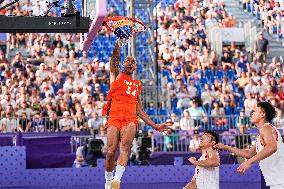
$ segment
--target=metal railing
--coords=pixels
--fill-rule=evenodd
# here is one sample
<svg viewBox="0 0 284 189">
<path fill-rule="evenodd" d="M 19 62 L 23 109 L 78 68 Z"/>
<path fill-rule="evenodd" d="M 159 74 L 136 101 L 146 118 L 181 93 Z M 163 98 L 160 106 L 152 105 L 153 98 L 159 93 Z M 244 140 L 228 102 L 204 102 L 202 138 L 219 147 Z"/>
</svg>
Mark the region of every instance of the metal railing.
<svg viewBox="0 0 284 189">
<path fill-rule="evenodd" d="M 164 135 L 156 133 L 149 136 L 152 138 L 152 146 L 151 151 L 154 152 L 199 152 L 199 141 L 202 133 L 198 134 L 194 134 L 189 132 L 183 132 L 179 131 L 168 135 Z M 225 132 L 219 134 L 219 142 L 227 145 L 234 146 L 240 149 L 247 149 L 254 145 L 256 140 L 257 134 L 254 133 L 250 134 L 239 134 L 233 131 L 229 132 Z M 78 147 L 83 146 L 87 144 L 89 139 L 92 139 L 92 136 L 74 136 L 70 138 L 71 149 L 72 153 L 75 153 Z M 95 137 L 98 139 L 102 139 L 105 144 L 104 148 L 106 148 L 106 137 Z M 135 140 L 132 145 L 135 145 Z"/>
<path fill-rule="evenodd" d="M 93 137 L 91 136 L 71 136 L 70 140 L 71 150 L 72 153 L 75 153 L 77 148 L 81 146 L 83 146 L 87 144 L 89 139 Z"/>
<path fill-rule="evenodd" d="M 201 135 L 199 134 L 194 134 L 186 132 L 182 132 L 180 133 L 176 133 L 168 135 L 161 135 L 157 134 L 153 135 L 154 152 L 194 152 L 199 151 L 199 142 Z M 237 147 L 241 149 L 245 149 L 250 147 L 251 145 L 255 144 L 256 136 L 258 135 L 254 134 L 245 134 L 241 135 L 236 133 L 225 132 L 219 135 L 219 141 L 224 144 Z"/>
<path fill-rule="evenodd" d="M 90 131 L 92 128 L 88 125 L 88 121 L 92 118 L 85 117 L 81 120 L 76 117 L 72 117 L 68 116 L 70 117 L 57 117 L 53 119 L 52 119 L 48 117 L 28 118 L 10 117 L 11 118 L 4 117 L 0 118 L 0 133 L 5 133 L 21 131 L 22 132 L 67 132 L 76 131 Z M 102 126 L 106 121 L 104 120 L 107 118 L 99 118 Z"/>
<path fill-rule="evenodd" d="M 0 118 L 0 133 L 5 133 L 21 131 L 22 132 L 72 132 L 87 131 L 91 131 L 92 129 L 88 123 L 91 118 L 84 117 L 82 121 L 78 121 L 76 117 L 58 117 L 54 119 L 51 119 L 47 117 L 25 119 L 16 117 L 10 118 Z M 175 123 L 172 127 L 173 130 L 192 130 L 196 129 L 203 130 L 207 130 L 224 131 L 232 129 L 238 129 L 240 125 L 244 125 L 248 128 L 254 128 L 247 116 L 242 118 L 236 115 L 234 115 L 223 117 L 214 116 L 198 117 L 194 117 L 190 116 L 186 118 L 181 116 L 172 117 L 169 115 L 155 115 L 159 113 L 155 108 L 152 112 L 148 113 L 153 121 L 158 124 L 163 123 L 169 120 L 173 121 Z M 146 124 L 139 118 L 139 130 L 149 131 L 153 129 L 150 126 Z M 92 122 L 100 126 L 104 126 L 106 122 L 106 117 L 99 117 L 97 122 Z M 273 123 L 278 127 L 282 125 L 282 120 Z"/>
</svg>

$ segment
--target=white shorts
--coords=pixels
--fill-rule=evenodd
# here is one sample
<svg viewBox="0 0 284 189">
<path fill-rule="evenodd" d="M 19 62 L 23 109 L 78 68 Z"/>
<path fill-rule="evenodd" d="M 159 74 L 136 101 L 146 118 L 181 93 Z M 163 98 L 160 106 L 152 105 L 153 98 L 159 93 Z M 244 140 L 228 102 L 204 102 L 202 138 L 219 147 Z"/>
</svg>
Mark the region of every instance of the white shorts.
<svg viewBox="0 0 284 189">
<path fill-rule="evenodd" d="M 284 189 L 284 185 L 282 184 L 280 185 L 278 185 L 270 186 L 270 189 Z"/>
</svg>

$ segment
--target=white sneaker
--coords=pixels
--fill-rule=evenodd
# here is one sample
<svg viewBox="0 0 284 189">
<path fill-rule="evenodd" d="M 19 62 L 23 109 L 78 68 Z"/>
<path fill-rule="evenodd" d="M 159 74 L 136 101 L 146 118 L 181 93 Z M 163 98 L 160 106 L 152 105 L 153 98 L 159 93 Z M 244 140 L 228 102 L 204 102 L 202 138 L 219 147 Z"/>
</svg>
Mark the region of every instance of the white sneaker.
<svg viewBox="0 0 284 189">
<path fill-rule="evenodd" d="M 105 184 L 105 189 L 111 189 L 111 185 L 109 184 Z"/>
</svg>

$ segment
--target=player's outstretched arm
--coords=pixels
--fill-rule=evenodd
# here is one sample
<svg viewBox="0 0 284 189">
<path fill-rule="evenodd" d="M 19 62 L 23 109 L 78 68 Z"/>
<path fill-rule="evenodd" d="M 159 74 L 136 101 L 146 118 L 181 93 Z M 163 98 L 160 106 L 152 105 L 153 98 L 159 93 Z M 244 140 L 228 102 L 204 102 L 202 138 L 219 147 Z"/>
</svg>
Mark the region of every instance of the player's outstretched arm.
<svg viewBox="0 0 284 189">
<path fill-rule="evenodd" d="M 189 161 L 194 165 L 204 167 L 218 167 L 220 164 L 220 159 L 215 150 L 211 149 L 210 148 L 207 152 L 208 154 L 208 158 L 205 160 L 201 160 L 197 161 L 195 157 L 193 157 L 189 158 Z"/>
<path fill-rule="evenodd" d="M 165 123 L 159 124 L 155 124 L 155 123 L 143 110 L 141 98 L 141 94 L 139 94 L 138 97 L 137 107 L 137 111 L 136 111 L 138 116 L 148 125 L 149 125 L 154 129 L 160 132 L 166 133 L 166 134 L 171 132 L 171 130 L 169 126 L 167 126 L 169 125 Z"/>
<path fill-rule="evenodd" d="M 258 153 L 243 163 L 237 168 L 237 172 L 241 174 L 244 174 L 253 164 L 270 156 L 277 151 L 277 143 L 274 137 L 272 129 L 274 128 L 270 127 L 263 127 L 260 132 L 260 136 L 261 136 L 265 145 L 263 149 Z"/>
<path fill-rule="evenodd" d="M 118 44 L 119 43 L 116 43 L 115 48 L 114 48 L 110 62 L 110 84 L 115 81 L 118 76 L 120 73 L 119 65 L 120 63 L 120 48 Z"/>
<path fill-rule="evenodd" d="M 219 149 L 225 150 L 235 154 L 237 156 L 249 159 L 249 158 L 253 157 L 256 153 L 256 148 L 257 147 L 253 146 L 249 149 L 248 150 L 244 149 L 239 149 L 235 147 L 233 147 L 219 143 L 214 146 L 214 148 Z"/>
</svg>

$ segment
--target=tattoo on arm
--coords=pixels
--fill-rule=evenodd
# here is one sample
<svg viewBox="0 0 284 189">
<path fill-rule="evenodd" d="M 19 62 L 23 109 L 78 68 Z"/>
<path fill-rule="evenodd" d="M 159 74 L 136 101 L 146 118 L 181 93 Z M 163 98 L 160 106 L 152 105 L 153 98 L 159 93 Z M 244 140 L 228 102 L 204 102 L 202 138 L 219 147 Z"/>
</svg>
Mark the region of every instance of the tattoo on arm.
<svg viewBox="0 0 284 189">
<path fill-rule="evenodd" d="M 115 48 L 114 48 L 112 56 L 110 62 L 110 71 L 112 75 L 113 73 L 115 77 L 117 77 L 119 73 L 120 56 L 120 49 L 118 45 L 118 43 L 116 43 Z"/>
</svg>

